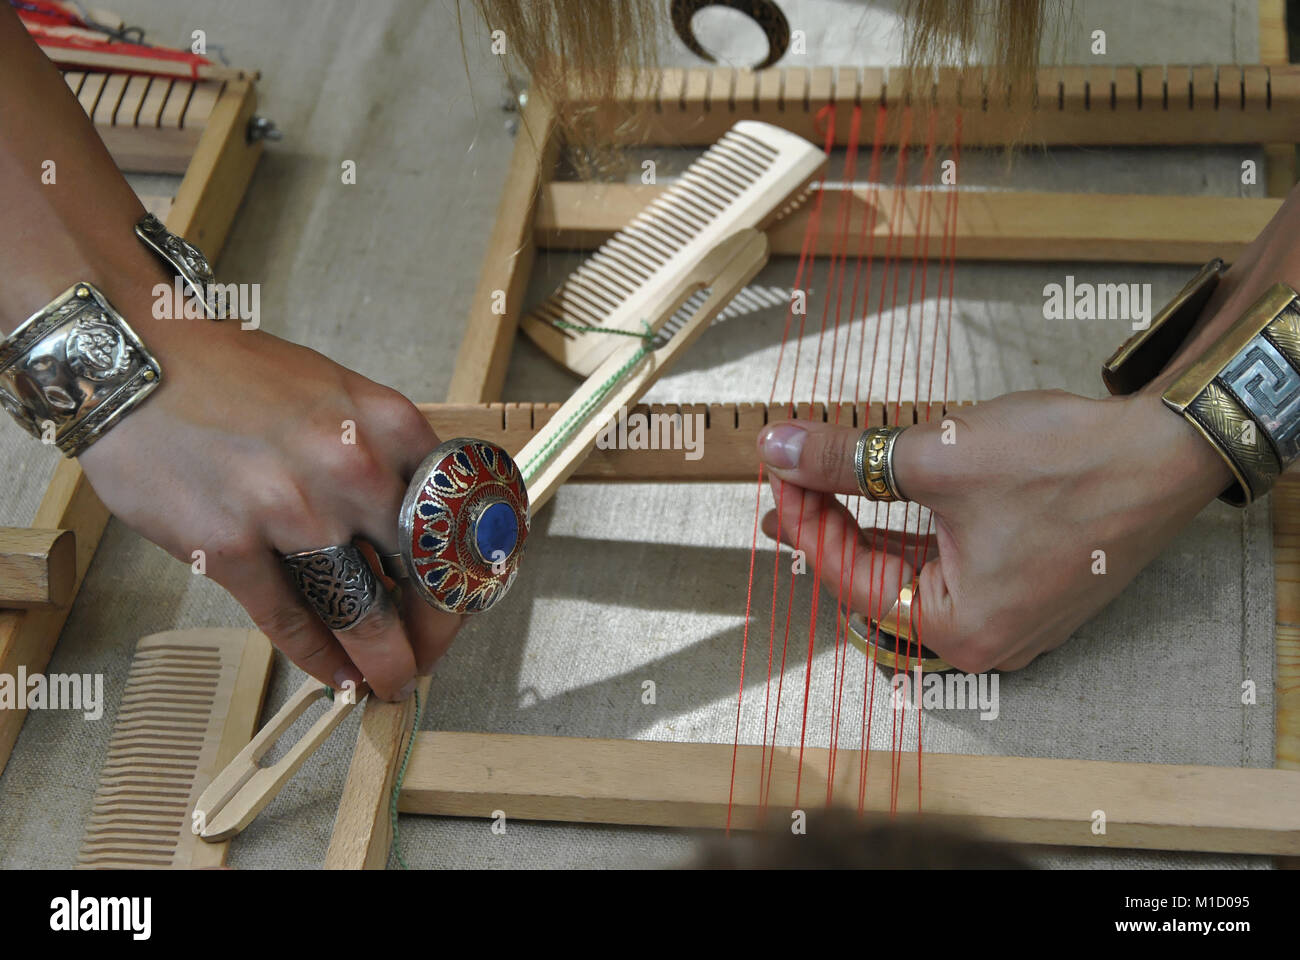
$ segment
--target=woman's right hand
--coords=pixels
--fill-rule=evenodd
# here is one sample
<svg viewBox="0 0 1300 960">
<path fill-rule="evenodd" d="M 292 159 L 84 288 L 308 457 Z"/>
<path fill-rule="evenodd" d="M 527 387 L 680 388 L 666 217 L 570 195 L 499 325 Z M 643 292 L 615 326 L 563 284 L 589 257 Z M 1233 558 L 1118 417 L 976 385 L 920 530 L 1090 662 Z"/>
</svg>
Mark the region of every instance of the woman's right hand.
<svg viewBox="0 0 1300 960">
<path fill-rule="evenodd" d="M 463 618 L 430 608 L 408 589 L 398 609 L 386 597 L 359 624 L 332 634 L 299 593 L 280 555 L 365 539 L 381 553 L 398 553 L 398 512 L 411 474 L 440 440 L 412 402 L 311 350 L 229 321 L 152 319 L 152 298 L 140 283 L 117 305 L 162 365 L 163 379 L 154 393 L 85 451 L 80 462 L 102 501 L 126 524 L 188 565 L 202 555 L 207 575 L 229 590 L 273 643 L 303 670 L 334 688 L 365 682 L 381 699 L 404 699 L 450 644 Z"/>
</svg>

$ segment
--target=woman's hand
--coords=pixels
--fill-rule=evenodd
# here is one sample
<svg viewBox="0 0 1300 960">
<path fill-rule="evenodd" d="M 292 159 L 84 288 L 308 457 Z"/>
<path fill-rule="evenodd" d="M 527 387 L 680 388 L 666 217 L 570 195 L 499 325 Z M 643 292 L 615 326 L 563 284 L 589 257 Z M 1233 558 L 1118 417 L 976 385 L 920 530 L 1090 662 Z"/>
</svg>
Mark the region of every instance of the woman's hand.
<svg viewBox="0 0 1300 960">
<path fill-rule="evenodd" d="M 759 457 L 769 466 L 782 517 L 764 517 L 764 531 L 811 554 L 817 550 L 820 520 L 825 515 L 823 581 L 833 593 L 852 564 L 851 605 L 866 617 L 887 615 L 900 585 L 909 585 L 919 559 L 920 641 L 939 656 L 962 670 L 1016 669 L 1060 644 L 1111 600 L 1208 503 L 1226 489 L 1232 478 L 1224 461 L 1187 421 L 1163 406 L 1159 396 L 1274 283 L 1285 282 L 1300 290 L 1300 256 L 1289 239 L 1300 229 L 1300 185 L 1296 186 L 1262 233 L 1234 260 L 1178 354 L 1147 388 L 1129 397 L 1093 400 L 1057 391 L 1020 392 L 952 412 L 952 443 L 943 443 L 944 428 L 937 422 L 916 425 L 900 434 L 892 454 L 896 480 L 904 496 L 933 510 L 935 535 L 917 551 L 899 549 L 900 534 L 862 532 L 832 494 L 859 494 L 852 463 L 858 430 L 798 422 L 768 426 L 759 436 Z M 1104 551 L 1105 573 L 1094 573 L 1096 551 Z M 857 549 L 857 561 L 845 547 L 846 538 Z"/>
<path fill-rule="evenodd" d="M 386 600 L 350 630 L 332 633 L 306 603 L 279 558 L 282 554 L 346 543 L 360 535 L 382 553 L 397 553 L 397 514 L 411 473 L 440 440 L 417 409 L 405 398 L 338 365 L 318 353 L 257 331 L 240 330 L 237 321 L 153 321 L 139 295 L 126 297 L 139 306 L 127 316 L 163 366 L 163 380 L 156 392 L 81 455 L 81 464 L 101 499 L 123 522 L 188 564 L 203 550 L 207 575 L 228 589 L 278 648 L 309 674 L 334 688 L 364 680 L 382 699 L 403 699 L 449 646 L 462 618 L 432 609 L 407 590 L 400 611 Z"/>
<path fill-rule="evenodd" d="M 968 672 L 1019 668 L 1061 643 L 1119 593 L 1191 518 L 1230 483 L 1227 467 L 1209 445 L 1152 393 L 1095 401 L 1055 390 L 1015 393 L 952 412 L 948 430 L 939 422 L 918 424 L 899 435 L 893 454 L 895 477 L 902 494 L 934 511 L 934 535 L 919 573 L 920 642 L 954 666 Z M 822 517 L 823 583 L 835 594 L 843 566 L 845 587 L 855 611 L 877 618 L 892 608 L 899 584 L 911 583 L 917 551 L 899 551 L 900 533 L 890 534 L 890 551 L 872 550 L 872 531 L 860 531 L 851 514 L 832 494 L 859 494 L 853 467 L 858 430 L 797 421 L 769 426 L 759 436 L 759 455 L 771 469 L 773 490 L 782 507 L 779 528 L 775 509 L 763 519 L 764 532 L 815 555 Z M 1104 551 L 1105 574 L 1097 573 L 1096 551 Z M 858 559 L 845 547 L 845 537 L 854 545 Z"/>
</svg>

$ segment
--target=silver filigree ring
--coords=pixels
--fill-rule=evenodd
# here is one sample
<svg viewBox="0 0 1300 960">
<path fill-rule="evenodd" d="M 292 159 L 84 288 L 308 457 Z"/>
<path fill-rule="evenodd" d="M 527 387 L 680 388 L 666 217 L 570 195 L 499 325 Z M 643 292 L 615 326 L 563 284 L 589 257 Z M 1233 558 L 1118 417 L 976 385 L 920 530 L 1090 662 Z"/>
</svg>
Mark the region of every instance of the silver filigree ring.
<svg viewBox="0 0 1300 960">
<path fill-rule="evenodd" d="M 364 555 L 352 543 L 287 554 L 283 558 L 298 588 L 321 619 L 332 631 L 346 631 L 362 621 L 381 599 L 381 587 Z"/>
</svg>

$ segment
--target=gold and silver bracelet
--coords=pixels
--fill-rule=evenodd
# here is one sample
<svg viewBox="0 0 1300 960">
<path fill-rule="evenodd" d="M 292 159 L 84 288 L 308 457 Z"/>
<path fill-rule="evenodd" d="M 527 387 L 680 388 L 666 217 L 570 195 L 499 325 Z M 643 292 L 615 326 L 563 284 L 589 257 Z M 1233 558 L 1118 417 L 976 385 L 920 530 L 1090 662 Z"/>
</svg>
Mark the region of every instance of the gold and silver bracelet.
<svg viewBox="0 0 1300 960">
<path fill-rule="evenodd" d="M 56 444 L 66 456 L 75 458 L 147 397 L 162 381 L 162 367 L 105 294 L 91 282 L 81 280 L 31 316 L 0 343 L 0 404 L 24 429 L 43 442 Z M 136 235 L 181 278 L 190 294 L 202 302 L 207 317 L 221 319 L 212 306 L 213 275 L 208 261 L 196 247 L 168 232 L 154 216 L 146 214 L 135 226 Z"/>
<path fill-rule="evenodd" d="M 1226 462 L 1235 480 L 1219 499 L 1241 507 L 1266 494 L 1280 473 L 1300 456 L 1300 294 L 1286 284 L 1275 284 L 1249 308 L 1161 395 L 1165 405 L 1188 420 Z M 1151 380 L 1180 347 L 1223 273 L 1221 259 L 1209 263 L 1155 319 L 1149 328 L 1127 341 L 1103 367 L 1103 378 L 1112 393 L 1133 393 Z"/>
</svg>

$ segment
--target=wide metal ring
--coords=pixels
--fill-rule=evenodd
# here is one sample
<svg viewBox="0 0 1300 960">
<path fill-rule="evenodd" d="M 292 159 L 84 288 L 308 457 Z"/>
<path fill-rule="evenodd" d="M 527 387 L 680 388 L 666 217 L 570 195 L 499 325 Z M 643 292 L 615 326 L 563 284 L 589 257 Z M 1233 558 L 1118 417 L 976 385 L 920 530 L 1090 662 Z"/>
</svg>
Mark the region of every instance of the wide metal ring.
<svg viewBox="0 0 1300 960">
<path fill-rule="evenodd" d="M 465 614 L 485 611 L 502 599 L 515 578 L 530 524 L 528 491 L 518 467 L 504 449 L 495 444 L 471 438 L 458 438 L 446 441 L 429 454 L 416 470 L 402 504 L 399 520 L 399 545 L 405 574 L 425 602 L 447 613 Z"/>
<path fill-rule="evenodd" d="M 333 631 L 346 631 L 362 621 L 380 600 L 381 587 L 366 558 L 354 544 L 344 544 L 293 553 L 282 557 L 297 586 L 322 621 Z"/>
<path fill-rule="evenodd" d="M 905 498 L 899 490 L 894 475 L 892 457 L 897 439 L 906 427 L 872 427 L 863 431 L 855 446 L 854 465 L 855 478 L 862 494 L 871 500 L 883 502 L 906 502 Z"/>
<path fill-rule="evenodd" d="M 851 611 L 846 618 L 847 639 L 878 664 L 895 670 L 920 669 L 924 672 L 940 672 L 954 669 L 951 665 L 913 639 L 912 601 L 917 587 L 915 578 L 911 584 L 903 587 L 890 610 L 879 621 Z"/>
</svg>

